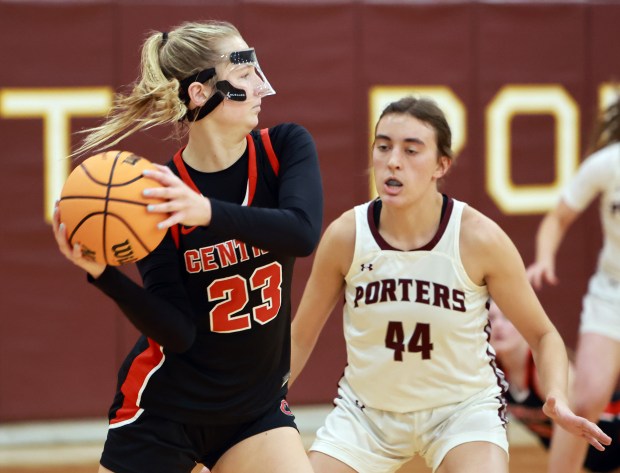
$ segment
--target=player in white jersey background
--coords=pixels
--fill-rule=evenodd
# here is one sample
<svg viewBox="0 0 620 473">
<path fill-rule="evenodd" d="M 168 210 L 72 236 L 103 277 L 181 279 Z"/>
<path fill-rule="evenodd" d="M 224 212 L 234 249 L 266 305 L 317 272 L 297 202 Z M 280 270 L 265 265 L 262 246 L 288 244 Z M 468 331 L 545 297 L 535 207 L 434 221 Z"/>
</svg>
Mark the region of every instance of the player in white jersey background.
<svg viewBox="0 0 620 473">
<path fill-rule="evenodd" d="M 331 311 L 344 294 L 344 331 L 347 347 L 347 363 L 333 408 L 310 450 L 310 457 L 315 473 L 394 472 L 416 454 L 424 456 L 428 465 L 436 472 L 508 472 L 508 447 L 505 428 L 503 391 L 506 387 L 490 346 L 487 306 L 490 295 L 525 337 L 536 360 L 546 403 L 543 410 L 559 425 L 602 449 L 610 440 L 595 424 L 573 414 L 567 403 L 567 360 L 564 342 L 542 308 L 526 276 L 525 267 L 513 243 L 497 224 L 467 205 L 440 193 L 436 185 L 452 166 L 451 132 L 442 111 L 430 100 L 407 97 L 388 105 L 377 122 L 372 150 L 374 175 L 379 198 L 344 213 L 328 227 L 317 250 L 312 271 L 292 327 L 292 381 L 301 372 Z"/>
<path fill-rule="evenodd" d="M 597 269 L 589 281 L 588 292 L 583 300 L 576 354 L 575 378 L 571 404 L 576 413 L 591 420 L 598 419 L 616 387 L 620 373 L 620 98 L 606 109 L 598 121 L 590 154 L 583 162 L 572 180 L 564 191 L 558 204 L 542 220 L 536 238 L 536 260 L 528 269 L 528 276 L 537 290 L 545 284 L 558 284 L 555 268 L 556 254 L 569 227 L 594 200 L 600 196 L 600 212 L 604 241 L 598 257 Z M 560 431 L 555 434 L 551 445 L 549 469 L 550 473 L 568 473 L 581 471 L 587 450 L 587 443 Z"/>
</svg>

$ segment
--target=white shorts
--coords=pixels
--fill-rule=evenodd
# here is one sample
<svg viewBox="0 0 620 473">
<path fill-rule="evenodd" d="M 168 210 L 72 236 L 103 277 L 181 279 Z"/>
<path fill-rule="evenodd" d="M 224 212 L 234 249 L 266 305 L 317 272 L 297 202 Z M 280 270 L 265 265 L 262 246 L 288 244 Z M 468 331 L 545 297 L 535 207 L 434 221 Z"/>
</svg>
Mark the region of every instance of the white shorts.
<svg viewBox="0 0 620 473">
<path fill-rule="evenodd" d="M 596 333 L 620 342 L 620 282 L 601 272 L 597 272 L 590 279 L 588 288 L 588 292 L 583 299 L 583 305 L 580 320 L 579 333 Z"/>
<path fill-rule="evenodd" d="M 310 449 L 338 459 L 358 472 L 380 472 L 391 473 L 397 470 L 417 453 L 424 457 L 427 465 L 435 471 L 452 448 L 465 443 L 475 441 L 486 441 L 497 445 L 508 453 L 505 413 L 505 404 L 499 393 L 499 387 L 492 387 L 462 402 L 438 408 L 402 414 L 374 409 L 362 405 L 344 378 L 340 382 L 335 407 L 326 418 L 325 425 L 318 430 L 316 439 Z"/>
</svg>

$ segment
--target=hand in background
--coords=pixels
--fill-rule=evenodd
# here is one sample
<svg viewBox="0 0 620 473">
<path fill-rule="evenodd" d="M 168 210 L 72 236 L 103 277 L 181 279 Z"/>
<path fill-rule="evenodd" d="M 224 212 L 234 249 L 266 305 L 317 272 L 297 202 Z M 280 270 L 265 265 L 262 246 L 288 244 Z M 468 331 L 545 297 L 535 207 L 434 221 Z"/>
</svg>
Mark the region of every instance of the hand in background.
<svg viewBox="0 0 620 473">
<path fill-rule="evenodd" d="M 526 271 L 527 277 L 530 282 L 535 289 L 538 290 L 542 289 L 544 283 L 556 286 L 559 282 L 559 281 L 555 273 L 555 268 L 553 263 L 549 262 L 535 262 L 528 267 Z"/>
</svg>

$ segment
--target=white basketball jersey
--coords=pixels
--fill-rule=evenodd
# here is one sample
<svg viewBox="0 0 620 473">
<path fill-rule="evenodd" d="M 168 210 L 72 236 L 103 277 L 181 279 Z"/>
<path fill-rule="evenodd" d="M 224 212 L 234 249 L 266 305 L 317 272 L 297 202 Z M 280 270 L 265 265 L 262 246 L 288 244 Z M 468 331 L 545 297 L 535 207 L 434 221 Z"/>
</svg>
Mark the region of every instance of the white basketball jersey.
<svg viewBox="0 0 620 473">
<path fill-rule="evenodd" d="M 604 239 L 602 248 L 599 254 L 598 268 L 615 279 L 620 281 L 620 142 L 607 146 L 589 156 L 581 165 L 577 173 L 563 192 L 563 197 L 568 205 L 575 210 L 582 211 L 600 194 L 600 215 Z"/>
<path fill-rule="evenodd" d="M 495 363 L 495 354 L 489 343 L 490 330 L 487 313 L 488 293 L 486 286 L 478 286 L 468 277 L 461 261 L 459 249 L 459 234 L 464 203 L 449 198 L 436 236 L 425 246 L 417 250 L 403 251 L 390 247 L 380 235 L 373 219 L 374 201 L 355 207 L 356 239 L 352 264 L 345 278 L 344 334 L 347 342 L 348 365 L 345 369 L 345 377 L 364 406 L 401 413 L 433 408 L 462 401 L 490 386 L 497 386 L 498 395 L 506 387 L 503 376 Z"/>
</svg>

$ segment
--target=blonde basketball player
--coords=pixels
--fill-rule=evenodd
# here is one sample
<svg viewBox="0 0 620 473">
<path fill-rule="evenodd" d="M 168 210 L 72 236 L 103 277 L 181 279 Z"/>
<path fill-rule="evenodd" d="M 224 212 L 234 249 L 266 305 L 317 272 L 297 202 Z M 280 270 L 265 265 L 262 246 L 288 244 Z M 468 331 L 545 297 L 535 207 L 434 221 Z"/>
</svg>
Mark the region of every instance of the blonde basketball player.
<svg viewBox="0 0 620 473">
<path fill-rule="evenodd" d="M 330 225 L 319 244 L 312 272 L 293 324 L 292 380 L 301 372 L 330 313 L 344 292 L 344 328 L 348 358 L 333 409 L 309 451 L 315 473 L 393 472 L 418 453 L 438 473 L 508 472 L 508 446 L 505 428 L 503 392 L 506 386 L 501 372 L 496 368 L 493 350 L 489 344 L 488 303 L 490 295 L 527 340 L 536 361 L 546 402 L 543 411 L 563 428 L 586 439 L 599 450 L 611 441 L 595 424 L 575 415 L 567 406 L 567 358 L 564 343 L 541 306 L 526 277 L 524 265 L 513 243 L 497 224 L 464 203 L 438 192 L 437 183 L 452 166 L 451 133 L 442 111 L 431 100 L 408 97 L 390 104 L 383 112 L 376 127 L 372 155 L 378 198 L 348 211 Z"/>
</svg>

